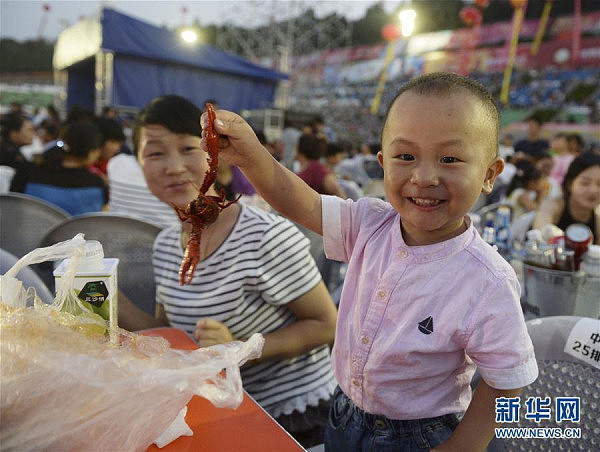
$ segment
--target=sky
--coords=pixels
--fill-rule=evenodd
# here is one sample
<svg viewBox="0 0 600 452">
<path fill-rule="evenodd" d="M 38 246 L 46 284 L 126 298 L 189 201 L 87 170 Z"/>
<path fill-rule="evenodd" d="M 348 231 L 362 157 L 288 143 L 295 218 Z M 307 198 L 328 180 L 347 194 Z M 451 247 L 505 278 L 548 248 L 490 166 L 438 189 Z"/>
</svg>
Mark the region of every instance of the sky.
<svg viewBox="0 0 600 452">
<path fill-rule="evenodd" d="M 275 20 L 296 15 L 304 9 L 312 7 L 319 16 L 334 12 L 344 15 L 351 20 L 355 20 L 363 16 L 368 7 L 374 4 L 377 0 L 341 0 L 335 1 L 323 0 L 319 1 L 299 0 L 194 0 L 190 1 L 164 0 L 118 0 L 108 1 L 86 0 L 48 0 L 44 1 L 24 0 L 0 0 L 0 37 L 14 39 L 18 41 L 41 38 L 51 41 L 55 40 L 62 30 L 84 17 L 90 17 L 97 14 L 102 4 L 118 11 L 158 26 L 173 27 L 190 24 L 197 18 L 202 25 L 220 25 L 226 23 L 249 26 L 267 23 L 272 15 Z M 386 12 L 397 7 L 402 1 L 383 1 Z M 44 11 L 44 5 L 48 5 L 50 10 Z"/>
</svg>

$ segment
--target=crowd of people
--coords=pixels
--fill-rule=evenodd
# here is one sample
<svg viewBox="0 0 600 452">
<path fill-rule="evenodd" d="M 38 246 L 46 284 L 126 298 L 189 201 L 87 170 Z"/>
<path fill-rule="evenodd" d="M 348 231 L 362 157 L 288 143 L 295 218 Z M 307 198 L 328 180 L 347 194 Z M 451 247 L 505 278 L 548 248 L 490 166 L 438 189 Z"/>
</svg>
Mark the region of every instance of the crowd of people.
<svg viewBox="0 0 600 452">
<path fill-rule="evenodd" d="M 595 243 L 600 243 L 600 151 L 593 144 L 585 142 L 580 134 L 559 132 L 549 141 L 541 137 L 543 122 L 539 117 L 532 116 L 527 120 L 528 130 L 527 136 L 513 145 L 510 139 L 500 146 L 502 156 L 506 162 L 505 168 L 493 191 L 486 199 L 487 204 L 502 202 L 511 206 L 513 222 L 529 212 L 535 212 L 532 228 L 540 229 L 548 224 L 553 224 L 564 230 L 573 223 L 581 223 L 587 225 L 593 233 Z"/>
<path fill-rule="evenodd" d="M 376 96 L 378 81 L 347 82 L 343 85 L 303 86 L 294 86 L 291 95 L 291 103 L 294 109 L 310 111 L 314 110 L 319 111 L 328 119 L 328 125 L 343 138 L 361 139 L 370 143 L 377 143 L 381 125 L 381 118 L 393 95 L 393 90 L 384 90 L 377 115 L 371 114 L 371 103 Z M 599 122 L 598 106 L 600 102 L 600 92 L 597 88 L 597 81 L 600 77 L 600 69 L 591 67 L 571 70 L 549 67 L 541 70 L 515 70 L 512 75 L 508 101 L 504 108 L 525 111 L 536 108 L 544 108 L 557 110 L 573 105 L 588 110 L 587 116 L 591 122 Z M 484 84 L 496 97 L 496 101 L 500 106 L 499 97 L 503 81 L 503 72 L 482 73 L 476 72 L 469 76 Z M 593 99 L 574 101 L 567 99 L 567 94 L 580 84 L 596 86 L 595 93 L 590 95 Z M 388 80 L 388 84 L 398 85 L 407 81 L 409 76 L 400 76 L 396 79 Z"/>
<path fill-rule="evenodd" d="M 380 124 L 363 123 L 361 118 L 325 114 L 298 128 L 287 124 L 279 143 L 269 143 L 237 114 L 219 109 L 213 126 L 221 136 L 219 172 L 207 195 L 242 199 L 223 210 L 216 221 L 203 229 L 197 265 L 189 284 L 180 285 L 180 267 L 193 227 L 175 212 L 195 199 L 209 166 L 202 134 L 208 116 L 185 98 L 169 95 L 154 99 L 139 113 L 129 139 L 114 110 L 107 108 L 99 117 L 81 108 L 73 108 L 64 120 L 48 112 L 47 117 L 29 118 L 16 108 L 3 117 L 0 165 L 13 170 L 10 190 L 36 196 L 62 208 L 72 215 L 105 210 L 137 215 L 162 227 L 152 252 L 158 309 L 152 318 L 123 297 L 119 323 L 130 330 L 169 325 L 184 330 L 202 347 L 246 338 L 258 331 L 266 337 L 262 357 L 242 367 L 243 388 L 306 448 L 324 442 L 328 451 L 361 450 L 379 442 L 376 447 L 484 450 L 493 433 L 495 398 L 515 396 L 538 376 L 536 362 L 521 310 L 517 277 L 508 263 L 483 240 L 469 216 L 482 195 L 487 203 L 501 201 L 512 205 L 514 217 L 536 210 L 534 228 L 550 222 L 563 229 L 575 222 L 587 224 L 600 244 L 600 153 L 579 135 L 558 133 L 549 141 L 540 138 L 544 122 L 534 116 L 528 119 L 528 137 L 513 144 L 509 136 L 498 137 L 500 115 L 490 91 L 473 79 L 438 72 L 415 78 L 386 93 L 387 112 Z M 322 235 L 326 257 L 348 264 L 344 286 L 337 308 L 309 251 L 309 242 L 296 225 Z M 350 144 L 339 141 L 331 122 L 340 119 L 359 128 L 377 128 L 378 140 Z M 272 213 L 245 201 L 258 195 L 277 211 Z M 477 366 L 482 377 L 473 396 L 469 384 Z M 21 150 L 32 143 L 37 132 L 38 151 L 28 156 Z"/>
</svg>

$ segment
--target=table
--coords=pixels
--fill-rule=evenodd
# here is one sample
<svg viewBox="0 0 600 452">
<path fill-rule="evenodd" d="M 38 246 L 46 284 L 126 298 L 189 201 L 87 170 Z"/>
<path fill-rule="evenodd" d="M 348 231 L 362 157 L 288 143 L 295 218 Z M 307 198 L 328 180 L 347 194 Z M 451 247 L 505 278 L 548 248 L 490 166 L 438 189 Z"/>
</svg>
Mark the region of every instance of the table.
<svg viewBox="0 0 600 452">
<path fill-rule="evenodd" d="M 303 451 L 304 449 L 261 408 L 255 401 L 244 392 L 244 398 L 240 406 L 235 410 L 214 407 L 210 402 L 203 398 L 195 396 L 189 401 L 186 421 L 195 434 L 190 437 L 181 437 L 161 449 L 153 444 L 147 451 L 216 451 L 220 452 L 249 451 Z M 191 350 L 198 348 L 185 332 L 174 328 L 157 328 L 140 332 L 147 336 L 160 336 L 168 340 L 173 348 Z"/>
</svg>

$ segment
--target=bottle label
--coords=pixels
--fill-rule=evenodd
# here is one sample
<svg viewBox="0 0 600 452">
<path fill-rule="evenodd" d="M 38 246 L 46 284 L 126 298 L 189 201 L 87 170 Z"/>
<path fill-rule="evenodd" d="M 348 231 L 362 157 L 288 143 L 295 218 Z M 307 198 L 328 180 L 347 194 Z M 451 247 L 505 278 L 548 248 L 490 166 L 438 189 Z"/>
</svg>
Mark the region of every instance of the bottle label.
<svg viewBox="0 0 600 452">
<path fill-rule="evenodd" d="M 87 281 L 79 293 L 78 296 L 81 300 L 91 304 L 96 307 L 100 308 L 104 302 L 108 299 L 109 293 L 108 289 L 103 281 Z"/>
</svg>

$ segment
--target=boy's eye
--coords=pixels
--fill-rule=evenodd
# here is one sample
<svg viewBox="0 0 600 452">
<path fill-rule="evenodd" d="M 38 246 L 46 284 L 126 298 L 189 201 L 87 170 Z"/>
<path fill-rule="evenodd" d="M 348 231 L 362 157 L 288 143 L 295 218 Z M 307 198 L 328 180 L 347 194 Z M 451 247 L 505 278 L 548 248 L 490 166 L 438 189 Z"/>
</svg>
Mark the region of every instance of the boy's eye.
<svg viewBox="0 0 600 452">
<path fill-rule="evenodd" d="M 414 156 L 410 154 L 399 154 L 395 157 L 398 159 L 406 161 L 410 161 L 414 160 Z"/>
<path fill-rule="evenodd" d="M 201 150 L 202 149 L 196 146 L 185 146 L 182 151 L 187 153 Z"/>
<path fill-rule="evenodd" d="M 460 160 L 454 157 L 442 157 L 440 161 L 443 163 L 454 163 L 459 161 Z"/>
</svg>

